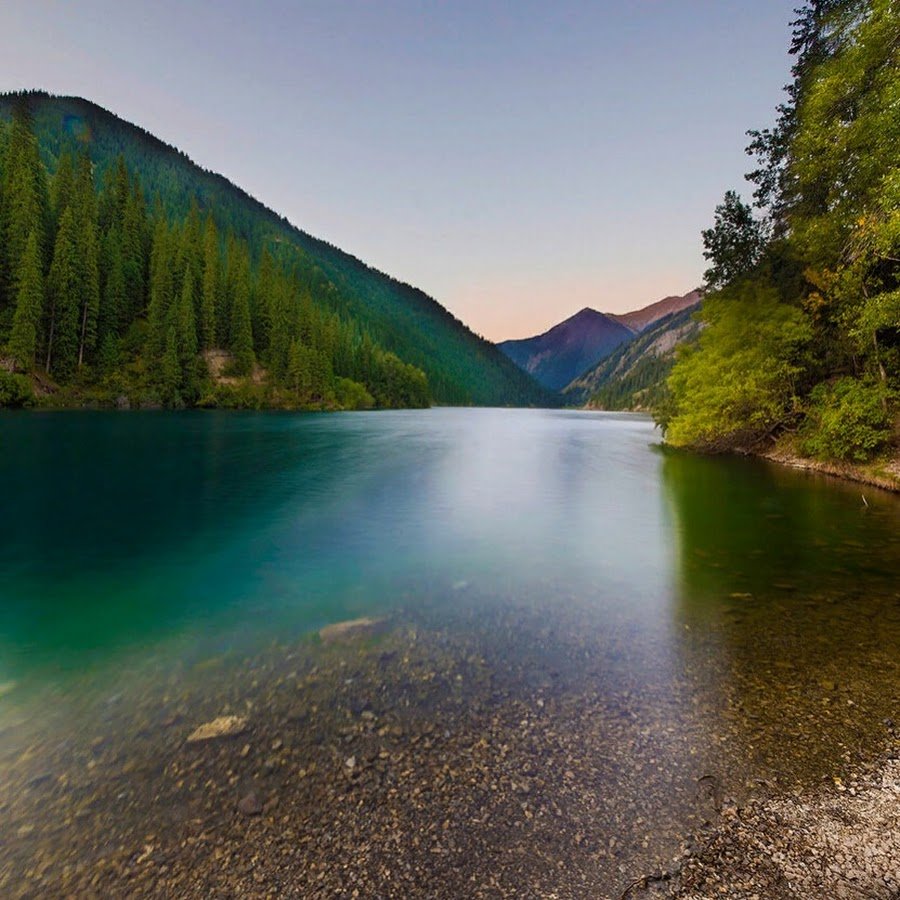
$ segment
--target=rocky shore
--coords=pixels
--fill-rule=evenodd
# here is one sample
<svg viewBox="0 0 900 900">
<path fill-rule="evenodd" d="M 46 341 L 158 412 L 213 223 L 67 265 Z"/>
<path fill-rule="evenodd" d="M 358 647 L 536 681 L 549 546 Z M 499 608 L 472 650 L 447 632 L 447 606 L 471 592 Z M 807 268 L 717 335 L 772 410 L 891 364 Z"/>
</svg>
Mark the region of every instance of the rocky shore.
<svg viewBox="0 0 900 900">
<path fill-rule="evenodd" d="M 854 772 L 845 781 L 838 778 L 814 792 L 788 794 L 777 799 L 755 800 L 741 809 L 733 806 L 723 809 L 720 824 L 702 839 L 698 850 L 689 851 L 677 867 L 637 879 L 622 895 L 635 898 L 653 896 L 682 900 L 708 900 L 725 897 L 735 900 L 800 900 L 804 898 L 895 900 L 900 897 L 900 744 L 894 744 L 877 767 Z"/>
<path fill-rule="evenodd" d="M 780 442 L 773 447 L 763 450 L 752 451 L 749 455 L 755 455 L 772 462 L 801 470 L 819 473 L 894 492 L 900 492 L 900 454 L 896 453 L 872 463 L 860 464 L 849 462 L 831 462 L 813 459 L 799 455 L 793 448 L 790 442 Z"/>
<path fill-rule="evenodd" d="M 809 682 L 790 715 L 808 719 L 811 708 L 835 709 L 825 723 L 793 726 L 795 747 L 779 746 L 778 724 L 762 726 L 748 682 L 734 700 L 724 699 L 722 676 L 659 667 L 658 678 L 646 676 L 661 647 L 632 645 L 630 628 L 612 623 L 600 634 L 576 610 L 548 628 L 542 609 L 497 610 L 487 627 L 465 628 L 466 605 L 460 600 L 453 627 L 376 616 L 328 626 L 313 638 L 288 641 L 248 655 L 234 653 L 140 670 L 95 690 L 79 689 L 83 701 L 47 696 L 38 717 L 8 693 L 0 734 L 0 896 L 14 898 L 88 897 L 357 898 L 611 898 L 641 891 L 643 873 L 679 871 L 679 881 L 646 882 L 646 890 L 679 890 L 678 897 L 834 897 L 837 883 L 856 876 L 871 896 L 888 897 L 896 882 L 896 763 L 884 770 L 881 785 L 891 791 L 877 801 L 873 781 L 844 782 L 822 799 L 802 786 L 804 759 L 819 759 L 846 726 L 862 743 L 882 699 L 842 686 Z M 848 744 L 841 770 L 851 771 L 856 758 Z M 633 667 L 642 670 L 641 690 L 626 677 Z M 783 683 L 795 674 L 779 667 L 773 674 Z M 764 761 L 780 752 L 778 772 Z M 708 842 L 685 843 L 691 833 Z"/>
</svg>

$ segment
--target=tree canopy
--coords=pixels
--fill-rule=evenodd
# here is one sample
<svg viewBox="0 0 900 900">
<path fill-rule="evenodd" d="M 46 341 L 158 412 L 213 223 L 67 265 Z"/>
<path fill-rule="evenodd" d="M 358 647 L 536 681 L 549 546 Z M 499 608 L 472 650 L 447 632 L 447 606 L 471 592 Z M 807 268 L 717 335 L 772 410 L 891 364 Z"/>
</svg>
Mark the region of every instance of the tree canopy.
<svg viewBox="0 0 900 900">
<path fill-rule="evenodd" d="M 814 0 L 798 10 L 791 50 L 795 58 L 793 78 L 773 129 L 751 132 L 750 151 L 759 167 L 747 176 L 756 186 L 757 217 L 730 192 L 716 214 L 716 225 L 702 236 L 713 264 L 707 280 L 718 291 L 707 298 L 701 315 L 706 326 L 697 344 L 685 351 L 670 376 L 671 401 L 663 420 L 671 443 L 717 449 L 753 446 L 785 432 L 797 432 L 801 451 L 829 458 L 863 460 L 897 440 L 896 427 L 900 382 L 900 8 L 890 0 Z M 760 240 L 757 248 L 751 235 L 757 221 Z"/>
</svg>

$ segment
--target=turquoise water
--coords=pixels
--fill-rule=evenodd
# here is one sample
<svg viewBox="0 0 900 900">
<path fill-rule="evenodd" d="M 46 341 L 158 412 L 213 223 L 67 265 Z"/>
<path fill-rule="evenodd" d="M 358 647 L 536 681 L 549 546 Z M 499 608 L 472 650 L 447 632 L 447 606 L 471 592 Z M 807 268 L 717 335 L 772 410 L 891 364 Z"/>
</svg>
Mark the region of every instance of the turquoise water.
<svg viewBox="0 0 900 900">
<path fill-rule="evenodd" d="M 660 452 L 657 433 L 645 417 L 556 411 L 437 409 L 427 411 L 316 415 L 225 413 L 70 413 L 2 415 L 0 430 L 0 683 L 65 682 L 69 674 L 154 652 L 201 653 L 310 631 L 332 621 L 421 603 L 434 610 L 477 603 L 533 602 L 551 617 L 576 604 L 590 609 L 600 629 L 606 619 L 627 622 L 637 635 L 664 639 L 653 665 L 676 665 L 681 644 L 673 637 L 685 623 L 720 622 L 738 594 L 754 595 L 742 614 L 749 635 L 793 597 L 896 603 L 900 555 L 900 503 L 892 496 L 746 460 L 699 458 Z"/>
<path fill-rule="evenodd" d="M 17 896 L 192 896 L 196 877 L 257 897 L 257 877 L 282 879 L 302 896 L 335 896 L 317 889 L 316 870 L 364 876 L 359 847 L 370 847 L 379 872 L 372 896 L 468 896 L 474 879 L 502 878 L 511 895 L 617 897 L 639 875 L 667 868 L 726 798 L 815 787 L 885 750 L 900 703 L 900 503 L 894 495 L 745 459 L 707 458 L 662 451 L 651 421 L 639 416 L 555 411 L 437 409 L 425 411 L 318 415 L 223 413 L 71 413 L 0 415 L 0 810 L 0 895 Z M 337 645 L 315 637 L 322 625 L 361 616 L 382 618 L 379 633 Z M 193 745 L 193 729 L 222 715 L 239 715 L 247 728 L 239 737 Z M 251 789 L 266 809 L 250 822 L 238 805 Z M 409 837 L 439 833 L 444 862 Z"/>
</svg>

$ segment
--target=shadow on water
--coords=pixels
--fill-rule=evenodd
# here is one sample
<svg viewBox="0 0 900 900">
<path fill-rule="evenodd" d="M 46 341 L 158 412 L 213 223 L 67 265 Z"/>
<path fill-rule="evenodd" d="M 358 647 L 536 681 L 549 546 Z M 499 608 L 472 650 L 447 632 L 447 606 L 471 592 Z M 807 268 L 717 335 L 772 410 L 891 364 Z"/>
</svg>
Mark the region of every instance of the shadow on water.
<svg viewBox="0 0 900 900">
<path fill-rule="evenodd" d="M 801 780 L 831 770 L 849 748 L 867 745 L 885 734 L 885 723 L 900 707 L 900 674 L 895 651 L 900 644 L 900 507 L 895 496 L 750 460 L 699 457 L 666 452 L 662 471 L 672 529 L 678 548 L 675 573 L 674 634 L 682 668 L 718 700 L 718 712 L 711 713 L 709 730 L 738 757 L 748 753 L 765 767 Z"/>
</svg>

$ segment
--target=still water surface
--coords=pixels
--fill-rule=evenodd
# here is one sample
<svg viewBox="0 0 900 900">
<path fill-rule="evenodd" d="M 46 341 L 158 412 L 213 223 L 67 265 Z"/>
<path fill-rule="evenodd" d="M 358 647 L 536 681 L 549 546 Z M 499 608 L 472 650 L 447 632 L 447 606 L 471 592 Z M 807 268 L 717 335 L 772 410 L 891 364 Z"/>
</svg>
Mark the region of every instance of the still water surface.
<svg viewBox="0 0 900 900">
<path fill-rule="evenodd" d="M 109 686 L 221 657 L 299 640 L 328 623 L 373 614 L 441 636 L 452 654 L 455 641 L 493 670 L 491 690 L 474 688 L 464 704 L 480 710 L 558 691 L 565 739 L 590 749 L 597 793 L 614 819 L 639 808 L 651 819 L 662 814 L 677 834 L 692 785 L 712 771 L 724 790 L 738 793 L 757 782 L 813 782 L 847 762 L 848 754 L 877 750 L 900 693 L 900 504 L 894 496 L 748 460 L 696 457 L 660 451 L 652 422 L 639 416 L 554 411 L 439 409 L 426 411 L 317 415 L 198 413 L 73 413 L 0 416 L 0 713 L 40 722 L 42 692 L 50 691 L 57 711 Z M 23 739 L 15 727 L 0 733 L 0 743 Z M 57 737 L 74 723 L 54 719 Z"/>
</svg>

